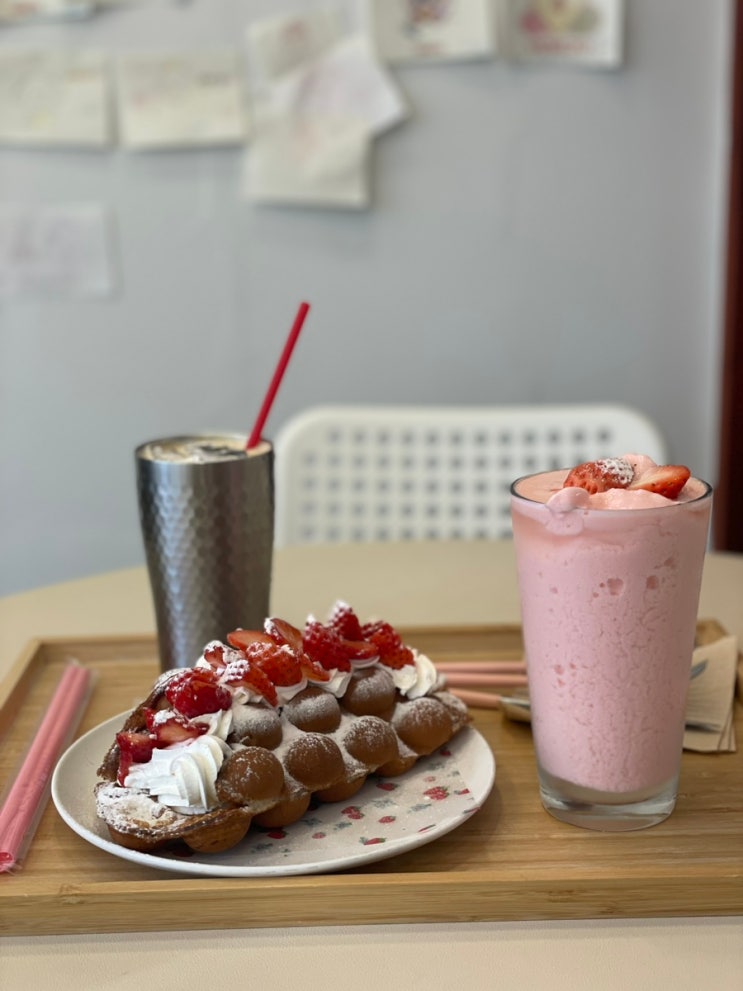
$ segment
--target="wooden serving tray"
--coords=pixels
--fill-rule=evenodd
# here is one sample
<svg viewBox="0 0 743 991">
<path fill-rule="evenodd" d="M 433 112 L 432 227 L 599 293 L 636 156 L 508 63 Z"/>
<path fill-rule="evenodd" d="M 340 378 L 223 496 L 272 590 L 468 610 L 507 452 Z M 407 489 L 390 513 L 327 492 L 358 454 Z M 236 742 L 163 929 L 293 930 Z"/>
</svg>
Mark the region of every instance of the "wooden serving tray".
<svg viewBox="0 0 743 991">
<path fill-rule="evenodd" d="M 0 931 L 3 935 L 215 929 L 315 925 L 505 920 L 724 915 L 743 914 L 743 754 L 684 754 L 678 807 L 667 821 L 638 833 L 601 834 L 560 823 L 544 812 L 539 801 L 530 728 L 495 711 L 473 710 L 474 724 L 492 746 L 498 763 L 494 790 L 479 812 L 450 834 L 396 858 L 337 874 L 276 878 L 185 878 L 122 860 L 92 846 L 72 832 L 49 803 L 20 871 L 0 877 Z M 78 735 L 142 700 L 157 673 L 155 639 L 144 636 L 47 640 L 31 643 L 0 688 L 0 783 L 7 781 L 17 768 L 66 662 L 73 656 L 99 675 Z M 521 656 L 521 635 L 518 626 L 405 629 L 405 638 L 438 661 Z M 699 625 L 699 642 L 709 642 L 725 632 L 712 620 Z M 743 733 L 740 703 L 735 711 L 738 733 Z"/>
</svg>

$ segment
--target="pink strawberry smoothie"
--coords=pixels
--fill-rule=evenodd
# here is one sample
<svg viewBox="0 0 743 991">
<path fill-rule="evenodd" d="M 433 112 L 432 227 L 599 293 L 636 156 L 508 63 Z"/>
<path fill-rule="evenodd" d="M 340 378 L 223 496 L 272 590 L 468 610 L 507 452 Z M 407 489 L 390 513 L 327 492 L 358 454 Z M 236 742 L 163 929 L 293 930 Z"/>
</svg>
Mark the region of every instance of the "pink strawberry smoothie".
<svg viewBox="0 0 743 991">
<path fill-rule="evenodd" d="M 674 790 L 679 768 L 699 594 L 711 505 L 711 490 L 706 483 L 691 477 L 675 500 L 638 488 L 614 488 L 593 495 L 581 488 L 562 488 L 567 471 L 556 471 L 520 479 L 513 485 L 512 509 L 534 736 L 542 784 L 570 793 L 575 801 L 640 802 L 666 788 Z M 648 458 L 625 454 L 637 478 L 656 466 Z"/>
</svg>

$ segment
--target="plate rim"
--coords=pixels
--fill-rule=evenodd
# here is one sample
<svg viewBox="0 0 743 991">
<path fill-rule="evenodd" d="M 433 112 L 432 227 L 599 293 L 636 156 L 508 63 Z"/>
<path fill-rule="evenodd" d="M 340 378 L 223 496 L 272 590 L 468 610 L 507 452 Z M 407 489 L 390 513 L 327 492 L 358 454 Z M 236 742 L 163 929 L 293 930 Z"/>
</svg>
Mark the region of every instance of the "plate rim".
<svg viewBox="0 0 743 991">
<path fill-rule="evenodd" d="M 478 787 L 473 792 L 471 781 L 464 779 L 473 796 L 473 807 L 461 815 L 448 817 L 424 833 L 413 833 L 391 840 L 390 844 L 380 844 L 366 847 L 358 853 L 319 860 L 252 866 L 248 864 L 231 865 L 217 864 L 192 858 L 207 856 L 195 853 L 188 859 L 164 852 L 147 853 L 131 850 L 92 830 L 77 818 L 65 796 L 66 775 L 75 761 L 86 761 L 82 771 L 85 776 L 87 765 L 87 752 L 93 745 L 99 746 L 98 735 L 109 741 L 129 714 L 128 709 L 93 727 L 71 744 L 58 760 L 51 779 L 51 796 L 57 812 L 70 829 L 91 845 L 123 860 L 154 869 L 186 876 L 243 878 L 282 877 L 332 873 L 393 858 L 434 841 L 457 828 L 478 812 L 494 786 L 496 771 L 495 755 L 482 734 L 470 724 L 458 732 L 445 746 L 454 751 L 470 748 L 476 750 Z M 106 740 L 101 740 L 102 747 L 98 752 L 92 773 L 96 780 L 95 771 L 106 748 Z M 407 774 L 424 771 L 423 758 Z M 90 802 L 94 801 L 92 780 L 90 790 Z"/>
</svg>

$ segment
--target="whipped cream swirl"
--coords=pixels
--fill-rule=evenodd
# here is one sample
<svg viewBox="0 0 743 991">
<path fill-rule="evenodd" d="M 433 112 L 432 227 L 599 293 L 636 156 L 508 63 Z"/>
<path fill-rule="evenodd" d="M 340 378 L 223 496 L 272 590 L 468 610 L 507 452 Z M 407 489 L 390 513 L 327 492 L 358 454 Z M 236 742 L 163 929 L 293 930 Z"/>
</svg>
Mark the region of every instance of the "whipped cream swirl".
<svg viewBox="0 0 743 991">
<path fill-rule="evenodd" d="M 410 699 L 417 699 L 443 687 L 445 680 L 438 672 L 433 662 L 425 655 L 413 649 L 414 664 L 408 664 L 399 669 L 389 669 L 396 687 L 404 696 Z"/>
<path fill-rule="evenodd" d="M 132 765 L 124 781 L 124 786 L 145 793 L 176 812 L 193 815 L 202 814 L 214 808 L 217 803 L 215 784 L 218 773 L 226 756 L 232 752 L 225 740 L 230 731 L 232 723 L 231 709 L 198 716 L 193 722 L 204 723 L 208 726 L 206 734 L 163 748 L 154 748 L 151 759 L 146 763 Z M 166 710 L 162 716 L 173 715 Z"/>
</svg>

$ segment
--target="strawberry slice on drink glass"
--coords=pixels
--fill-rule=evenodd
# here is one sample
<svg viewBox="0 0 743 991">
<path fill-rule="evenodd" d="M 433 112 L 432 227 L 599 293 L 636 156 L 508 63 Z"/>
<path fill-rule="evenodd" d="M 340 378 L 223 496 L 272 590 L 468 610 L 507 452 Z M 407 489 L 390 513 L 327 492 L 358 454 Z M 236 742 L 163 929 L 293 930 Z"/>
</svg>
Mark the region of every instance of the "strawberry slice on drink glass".
<svg viewBox="0 0 743 991">
<path fill-rule="evenodd" d="M 623 458 L 607 458 L 578 465 L 569 472 L 562 487 L 579 487 L 593 495 L 615 489 L 643 490 L 653 492 L 672 500 L 676 500 L 691 474 L 687 467 L 679 465 L 661 465 L 655 466 L 636 475 L 632 466 L 628 460 Z"/>
<path fill-rule="evenodd" d="M 632 489 L 640 489 L 656 493 L 672 500 L 677 499 L 681 491 L 692 474 L 686 466 L 676 465 L 665 465 L 656 467 L 645 473 L 628 487 Z"/>
<path fill-rule="evenodd" d="M 630 462 L 622 458 L 607 458 L 583 463 L 573 468 L 568 474 L 562 487 L 579 487 L 593 494 L 601 493 L 613 488 L 629 488 L 634 478 L 634 470 Z"/>
</svg>

